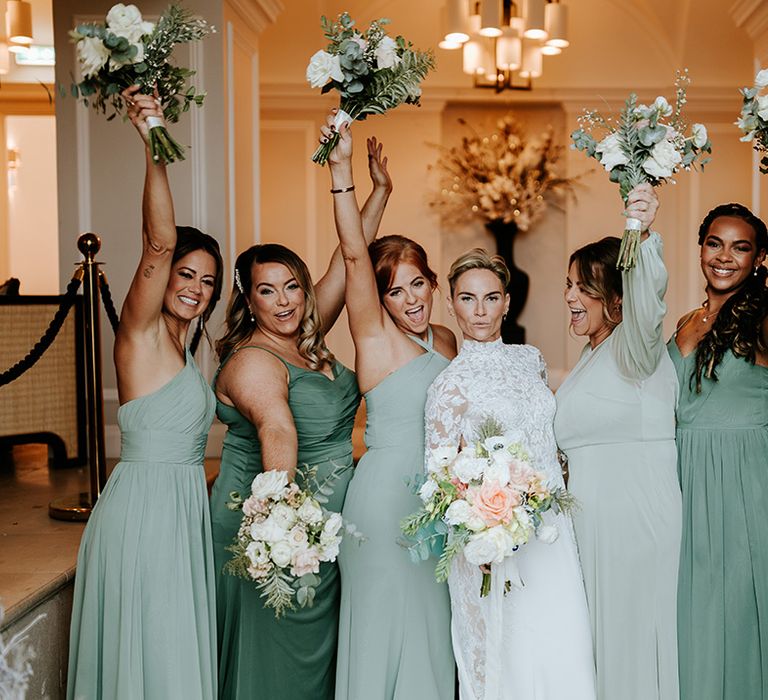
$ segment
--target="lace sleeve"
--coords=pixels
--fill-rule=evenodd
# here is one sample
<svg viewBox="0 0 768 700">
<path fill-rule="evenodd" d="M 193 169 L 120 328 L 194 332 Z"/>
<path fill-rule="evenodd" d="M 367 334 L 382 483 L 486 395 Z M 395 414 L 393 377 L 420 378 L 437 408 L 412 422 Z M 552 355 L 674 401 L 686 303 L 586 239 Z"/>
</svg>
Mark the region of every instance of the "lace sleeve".
<svg viewBox="0 0 768 700">
<path fill-rule="evenodd" d="M 648 238 L 640 244 L 636 267 L 623 273 L 623 320 L 614 333 L 614 356 L 622 374 L 630 379 L 639 380 L 645 379 L 654 373 L 662 356 L 666 351 L 663 336 L 663 322 L 666 311 L 664 296 L 667 288 L 668 276 L 663 260 L 663 247 L 659 233 L 651 232 Z"/>
<path fill-rule="evenodd" d="M 465 393 L 454 378 L 444 372 L 433 383 L 428 391 L 425 409 L 425 461 L 432 449 L 449 445 L 459 446 L 462 439 L 462 420 L 467 408 L 468 401 Z"/>
<path fill-rule="evenodd" d="M 541 378 L 548 387 L 549 385 L 548 374 L 546 362 L 541 352 L 536 350 L 538 366 L 538 371 Z"/>
</svg>

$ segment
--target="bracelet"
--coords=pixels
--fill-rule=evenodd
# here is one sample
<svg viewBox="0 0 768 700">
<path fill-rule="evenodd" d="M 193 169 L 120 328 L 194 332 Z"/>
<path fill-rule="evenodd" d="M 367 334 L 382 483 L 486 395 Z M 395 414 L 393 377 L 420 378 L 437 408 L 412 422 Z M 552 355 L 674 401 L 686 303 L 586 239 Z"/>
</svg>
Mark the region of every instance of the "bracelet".
<svg viewBox="0 0 768 700">
<path fill-rule="evenodd" d="M 336 194 L 349 192 L 355 190 L 355 185 L 353 185 L 343 188 L 335 189 L 331 188 L 330 191 L 332 194 Z"/>
</svg>

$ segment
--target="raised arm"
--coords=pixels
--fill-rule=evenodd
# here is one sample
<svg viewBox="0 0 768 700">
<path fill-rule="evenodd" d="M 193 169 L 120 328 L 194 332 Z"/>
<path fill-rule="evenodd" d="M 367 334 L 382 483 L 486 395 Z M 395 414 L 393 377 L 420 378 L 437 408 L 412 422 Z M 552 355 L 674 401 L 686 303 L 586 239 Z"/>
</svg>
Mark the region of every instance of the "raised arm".
<svg viewBox="0 0 768 700">
<path fill-rule="evenodd" d="M 648 233 L 647 229 L 653 221 L 659 203 L 651 187 L 646 185 L 634 189 L 629 195 L 626 215 L 643 221 L 644 227 L 636 267 L 622 273 L 623 285 L 622 322 L 614 332 L 613 348 L 617 364 L 622 374 L 629 379 L 642 380 L 653 374 L 666 351 L 663 336 L 663 322 L 667 308 L 664 300 L 668 279 L 667 271 L 663 261 L 663 246 L 659 234 L 654 232 Z"/>
<path fill-rule="evenodd" d="M 362 224 L 366 244 L 370 244 L 376 236 L 381 222 L 386 205 L 392 190 L 392 181 L 387 168 L 388 159 L 383 154 L 383 147 L 375 138 L 367 139 L 369 173 L 373 184 L 373 188 L 362 209 Z M 323 324 L 323 331 L 328 332 L 336 322 L 344 305 L 345 273 L 344 264 L 340 248 L 337 246 L 333 253 L 328 269 L 315 286 L 318 308 Z"/>
<path fill-rule="evenodd" d="M 340 128 L 340 140 L 328 159 L 331 176 L 335 222 L 346 274 L 345 297 L 352 337 L 358 350 L 361 341 L 379 336 L 384 332 L 385 314 L 379 300 L 373 267 L 368 252 L 368 246 L 363 231 L 362 220 L 355 195 L 351 160 L 352 152 L 352 137 L 347 124 Z M 322 127 L 323 138 L 328 138 L 331 132 L 329 127 Z"/>
<path fill-rule="evenodd" d="M 120 334 L 133 334 L 156 333 L 159 326 L 164 297 L 171 270 L 171 262 L 177 239 L 172 198 L 165 165 L 153 161 L 149 152 L 147 117 L 162 117 L 162 112 L 155 97 L 141 94 L 137 85 L 124 90 L 123 95 L 128 106 L 128 116 L 144 141 L 146 165 L 142 207 L 142 252 L 140 262 L 124 302 L 119 330 Z"/>
</svg>

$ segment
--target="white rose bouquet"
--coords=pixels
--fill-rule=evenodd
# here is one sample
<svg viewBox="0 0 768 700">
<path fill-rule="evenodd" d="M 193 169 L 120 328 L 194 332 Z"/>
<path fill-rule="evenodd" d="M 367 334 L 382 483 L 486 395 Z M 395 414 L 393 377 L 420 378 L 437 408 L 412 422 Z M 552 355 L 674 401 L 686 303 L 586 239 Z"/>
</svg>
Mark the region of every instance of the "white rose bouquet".
<svg viewBox="0 0 768 700">
<path fill-rule="evenodd" d="M 322 94 L 336 88 L 340 93 L 341 101 L 335 124 L 338 129 L 344 121 L 364 120 L 369 114 L 381 114 L 404 103 L 418 105 L 421 92 L 420 84 L 434 64 L 433 53 L 415 50 L 401 35 L 394 39 L 387 35 L 383 28 L 390 20 L 382 19 L 372 22 L 368 30 L 363 33 L 356 29 L 354 21 L 345 11 L 333 23 L 323 15 L 321 22 L 325 37 L 330 41 L 326 50 L 317 51 L 311 58 L 306 71 L 307 80 L 313 88 L 322 88 Z M 329 141 L 318 148 L 312 157 L 313 162 L 323 165 L 338 141 L 337 133 Z"/>
<path fill-rule="evenodd" d="M 704 124 L 694 124 L 686 136 L 687 126 L 681 113 L 686 100 L 686 90 L 690 81 L 687 70 L 677 72 L 675 106 L 671 106 L 662 95 L 649 106 L 637 103 L 637 97 L 633 92 L 628 98 L 617 122 L 611 118 L 606 119 L 596 111 L 586 110 L 579 120 L 580 128 L 572 133 L 573 147 L 598 160 L 608 173 L 611 181 L 619 183 L 621 197 L 625 202 L 628 194 L 635 186 L 646 182 L 655 187 L 665 183 L 680 169 L 690 170 L 705 153 L 711 153 L 711 144 Z M 628 270 L 634 266 L 641 233 L 641 222 L 630 217 L 626 223 L 617 269 Z M 608 133 L 598 141 L 589 130 L 596 128 Z M 702 168 L 710 159 L 704 158 L 699 162 Z"/>
<path fill-rule="evenodd" d="M 258 474 L 252 482 L 250 494 L 243 500 L 237 492 L 230 493 L 231 502 L 226 505 L 232 510 L 243 510 L 243 519 L 233 543 L 227 549 L 235 555 L 223 566 L 226 573 L 254 581 L 260 590 L 266 606 L 274 609 L 277 619 L 294 607 L 294 599 L 302 607 L 313 605 L 316 589 L 320 582 L 320 563 L 336 561 L 343 532 L 361 541 L 363 536 L 350 523 L 345 526 L 339 513 L 327 511 L 323 506 L 331 492 L 329 485 L 350 467 L 337 467 L 319 484 L 314 470 L 311 466 L 297 469 L 297 477 L 304 485 L 289 481 L 286 471 L 269 471 Z"/>
<path fill-rule="evenodd" d="M 523 445 L 515 436 L 504 434 L 502 426 L 492 419 L 486 419 L 480 427 L 477 440 L 460 451 L 453 447 L 444 447 L 430 451 L 427 460 L 427 475 L 416 485 L 424 507 L 401 522 L 401 529 L 405 536 L 402 541 L 415 561 L 428 559 L 436 541 L 446 540 L 436 568 L 436 580 L 447 581 L 453 558 L 461 552 L 469 563 L 484 569 L 480 596 L 487 596 L 491 586 L 491 566 L 509 560 L 520 547 L 528 542 L 533 535 L 547 543 L 555 542 L 558 535 L 557 526 L 544 524 L 542 515 L 549 510 L 558 512 L 571 510 L 575 501 L 563 488 L 549 485 L 542 473 L 535 470 Z M 506 566 L 508 578 L 504 585 L 522 585 L 515 568 Z"/>
<path fill-rule="evenodd" d="M 768 173 L 768 144 L 768 94 L 761 94 L 768 85 L 768 69 L 763 69 L 756 75 L 754 87 L 748 88 L 742 88 L 740 91 L 743 97 L 743 104 L 740 117 L 735 123 L 744 133 L 740 140 L 746 142 L 753 141 L 753 146 L 755 150 L 762 154 L 759 167 L 761 173 Z"/>
<path fill-rule="evenodd" d="M 190 11 L 173 4 L 162 15 L 156 25 L 144 21 L 138 7 L 121 3 L 113 6 L 107 14 L 105 24 L 80 24 L 70 33 L 76 49 L 82 81 L 71 85 L 71 94 L 105 115 L 110 110 L 108 119 L 112 119 L 123 111 L 125 105 L 121 92 L 127 87 L 138 84 L 147 95 L 156 90 L 166 121 L 177 122 L 181 113 L 189 110 L 191 104 L 202 105 L 206 93 L 197 93 L 194 86 L 186 84 L 195 71 L 172 65 L 169 59 L 175 45 L 200 40 L 214 30 L 202 19 L 193 17 Z M 149 139 L 153 160 L 168 163 L 184 159 L 183 149 L 170 135 L 161 119 L 151 117 Z"/>
</svg>

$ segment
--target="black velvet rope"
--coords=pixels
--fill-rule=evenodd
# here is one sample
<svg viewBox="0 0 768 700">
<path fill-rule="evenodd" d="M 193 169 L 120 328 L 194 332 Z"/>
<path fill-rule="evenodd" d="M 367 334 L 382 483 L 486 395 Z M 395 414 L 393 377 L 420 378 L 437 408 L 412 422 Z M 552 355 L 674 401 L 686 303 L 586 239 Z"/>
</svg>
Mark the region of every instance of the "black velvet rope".
<svg viewBox="0 0 768 700">
<path fill-rule="evenodd" d="M 74 302 L 82 280 L 76 277 L 70 281 L 60 305 L 53 319 L 44 334 L 25 357 L 0 375 L 0 387 L 8 384 L 19 377 L 36 363 L 50 346 L 58 334 Z"/>
<path fill-rule="evenodd" d="M 115 308 L 108 282 L 104 273 L 99 269 L 99 283 L 101 298 L 106 312 L 114 333 L 116 333 L 119 325 L 119 318 Z"/>
</svg>

